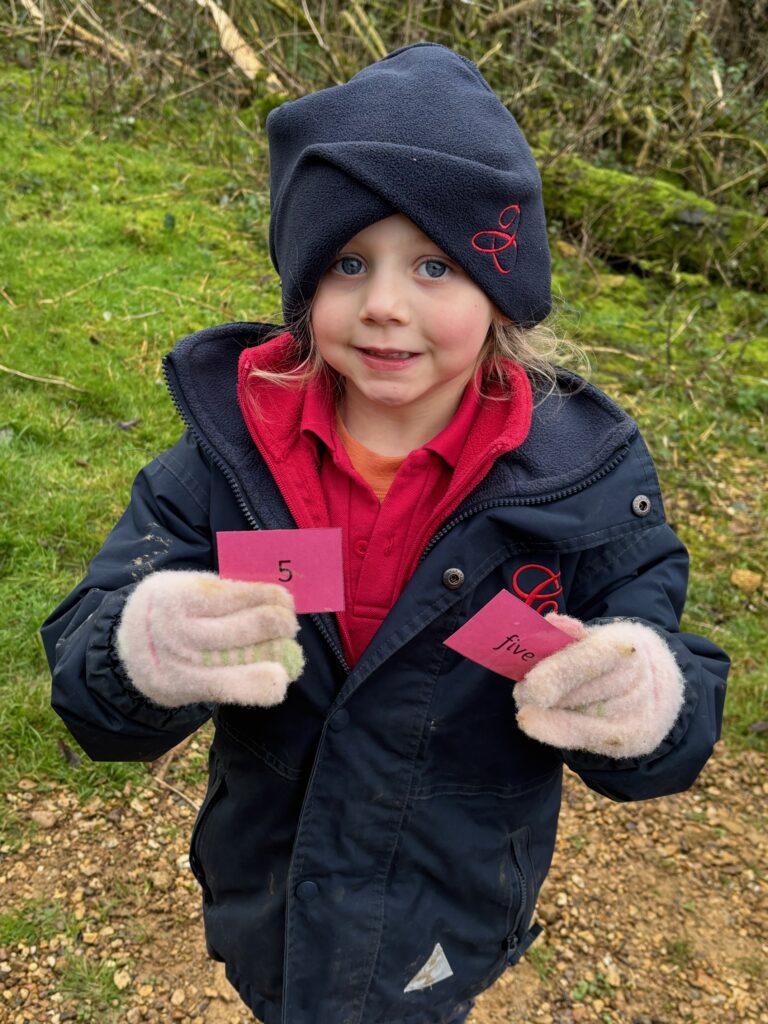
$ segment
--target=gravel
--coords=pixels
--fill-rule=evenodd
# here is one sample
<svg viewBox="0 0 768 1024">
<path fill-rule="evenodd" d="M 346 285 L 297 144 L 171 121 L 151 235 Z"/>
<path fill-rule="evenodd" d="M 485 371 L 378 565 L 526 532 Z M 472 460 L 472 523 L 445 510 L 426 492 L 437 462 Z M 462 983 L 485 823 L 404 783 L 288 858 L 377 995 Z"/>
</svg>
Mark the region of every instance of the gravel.
<svg viewBox="0 0 768 1024">
<path fill-rule="evenodd" d="M 695 787 L 686 794 L 638 804 L 614 804 L 590 792 L 576 777 L 568 776 L 556 856 L 536 913 L 545 930 L 521 963 L 479 999 L 469 1024 L 752 1024 L 768 1024 L 764 995 L 768 973 L 768 852 L 765 756 L 755 753 L 729 754 L 722 744 Z M 16 918 L 34 922 L 25 939 L 0 944 L 0 1023 L 5 1024 L 170 1024 L 254 1024 L 217 965 L 205 958 L 198 888 L 188 868 L 187 845 L 195 813 L 184 796 L 199 802 L 203 792 L 173 778 L 184 766 L 184 753 L 168 775 L 175 792 L 148 773 L 146 787 L 131 787 L 107 801 L 97 796 L 83 806 L 70 790 L 26 778 L 5 798 L 24 831 L 22 844 L 0 845 L 3 934 L 8 935 Z"/>
</svg>

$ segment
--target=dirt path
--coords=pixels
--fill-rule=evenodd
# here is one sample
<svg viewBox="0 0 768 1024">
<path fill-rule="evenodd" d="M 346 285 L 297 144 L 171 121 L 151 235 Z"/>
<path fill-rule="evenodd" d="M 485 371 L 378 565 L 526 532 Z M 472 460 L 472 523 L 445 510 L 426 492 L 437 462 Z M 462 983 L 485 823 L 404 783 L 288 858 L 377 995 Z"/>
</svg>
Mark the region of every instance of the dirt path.
<svg viewBox="0 0 768 1024">
<path fill-rule="evenodd" d="M 525 959 L 480 999 L 470 1024 L 726 1024 L 768 1021 L 764 996 L 768 974 L 768 851 L 765 758 L 756 754 L 730 755 L 721 748 L 692 792 L 650 803 L 617 805 L 596 796 L 572 776 L 567 780 L 558 849 L 537 912 L 546 930 Z M 147 777 L 148 785 L 106 803 L 97 798 L 83 808 L 66 789 L 49 791 L 27 779 L 8 799 L 20 816 L 37 821 L 38 829 L 15 853 L 0 845 L 1 914 L 19 913 L 40 923 L 36 944 L 15 940 L 0 948 L 0 1021 L 4 1024 L 107 1024 L 112 1021 L 129 1024 L 253 1024 L 236 996 L 205 955 L 197 889 L 185 858 L 194 811 L 184 797 Z M 173 769 L 168 778 L 180 792 L 184 786 Z M 184 792 L 196 802 L 200 792 Z"/>
</svg>

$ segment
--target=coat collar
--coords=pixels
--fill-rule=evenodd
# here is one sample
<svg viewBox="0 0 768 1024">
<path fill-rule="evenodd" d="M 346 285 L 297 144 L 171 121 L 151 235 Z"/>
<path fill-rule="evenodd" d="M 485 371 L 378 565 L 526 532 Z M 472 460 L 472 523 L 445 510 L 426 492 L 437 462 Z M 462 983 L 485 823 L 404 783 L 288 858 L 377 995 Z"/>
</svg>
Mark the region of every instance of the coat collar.
<svg viewBox="0 0 768 1024">
<path fill-rule="evenodd" d="M 270 324 L 240 322 L 209 328 L 182 338 L 164 361 L 165 374 L 174 402 L 198 443 L 242 492 L 253 516 L 257 508 L 259 523 L 267 528 L 290 528 L 294 523 L 261 456 L 253 443 L 237 401 L 238 365 L 243 350 L 261 344 L 279 332 Z M 578 485 L 602 469 L 637 433 L 636 423 L 602 392 L 569 371 L 558 371 L 559 392 L 548 393 L 534 387 L 532 424 L 522 444 L 499 455 L 491 471 L 458 509 L 499 496 L 513 496 L 539 501 Z"/>
</svg>

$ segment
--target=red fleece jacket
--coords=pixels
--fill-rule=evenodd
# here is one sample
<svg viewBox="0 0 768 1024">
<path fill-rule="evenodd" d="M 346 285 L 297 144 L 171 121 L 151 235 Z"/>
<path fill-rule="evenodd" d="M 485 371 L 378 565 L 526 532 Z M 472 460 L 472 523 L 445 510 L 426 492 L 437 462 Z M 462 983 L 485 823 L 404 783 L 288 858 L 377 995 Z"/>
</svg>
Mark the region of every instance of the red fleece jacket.
<svg viewBox="0 0 768 1024">
<path fill-rule="evenodd" d="M 285 370 L 290 367 L 295 343 L 288 332 L 269 342 L 243 351 L 239 363 L 238 399 L 248 430 L 269 468 L 299 529 L 338 526 L 343 533 L 346 610 L 337 615 L 348 664 L 354 666 L 415 570 L 422 551 L 440 525 L 485 476 L 499 455 L 520 446 L 529 432 L 532 412 L 532 391 L 525 371 L 513 361 L 504 362 L 511 396 L 503 400 L 480 401 L 473 386 L 468 385 L 453 420 L 440 434 L 407 456 L 381 504 L 368 483 L 355 470 L 335 428 L 335 406 L 332 390 L 322 378 L 306 388 L 287 388 L 262 380 L 248 380 L 251 369 Z"/>
</svg>

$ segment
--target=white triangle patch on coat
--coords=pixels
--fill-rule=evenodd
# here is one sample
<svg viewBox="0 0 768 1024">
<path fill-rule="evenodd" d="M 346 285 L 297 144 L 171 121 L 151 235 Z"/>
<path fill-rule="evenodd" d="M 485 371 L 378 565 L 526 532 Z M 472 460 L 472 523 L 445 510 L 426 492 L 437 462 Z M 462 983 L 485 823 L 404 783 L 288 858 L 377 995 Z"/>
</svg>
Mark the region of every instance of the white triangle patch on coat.
<svg viewBox="0 0 768 1024">
<path fill-rule="evenodd" d="M 441 944 L 437 942 L 428 960 L 406 986 L 404 992 L 415 991 L 430 987 L 440 981 L 452 976 L 454 972 L 450 966 Z"/>
</svg>

